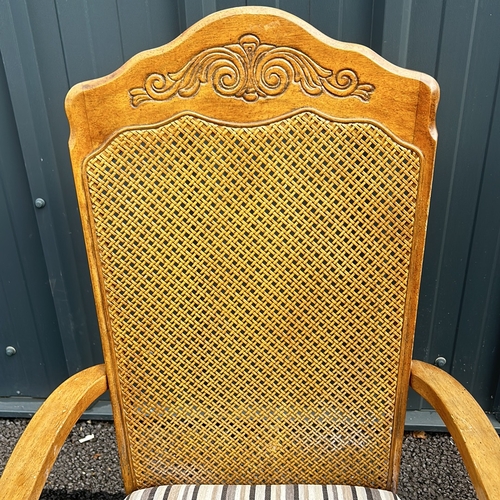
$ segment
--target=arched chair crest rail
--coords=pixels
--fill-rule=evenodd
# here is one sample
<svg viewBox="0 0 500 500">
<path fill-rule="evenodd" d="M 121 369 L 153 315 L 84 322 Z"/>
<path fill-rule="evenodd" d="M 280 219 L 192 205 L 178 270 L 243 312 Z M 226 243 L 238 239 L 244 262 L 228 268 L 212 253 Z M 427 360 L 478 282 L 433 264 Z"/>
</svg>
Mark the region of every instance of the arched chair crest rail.
<svg viewBox="0 0 500 500">
<path fill-rule="evenodd" d="M 439 90 L 432 77 L 393 66 L 367 48 L 330 39 L 294 16 L 269 8 L 238 8 L 210 15 L 165 46 L 139 54 L 109 76 L 75 86 L 68 94 L 66 106 L 71 129 L 70 150 L 106 364 L 78 373 L 57 389 L 34 417 L 15 450 L 0 481 L 2 494 L 11 499 L 36 498 L 69 430 L 88 405 L 109 387 L 125 486 L 132 499 L 155 498 L 181 499 L 328 498 L 392 498 L 397 486 L 408 384 L 432 403 L 447 424 L 461 452 L 480 498 L 500 499 L 500 440 L 473 398 L 445 372 L 411 358 L 436 143 L 435 116 Z"/>
</svg>

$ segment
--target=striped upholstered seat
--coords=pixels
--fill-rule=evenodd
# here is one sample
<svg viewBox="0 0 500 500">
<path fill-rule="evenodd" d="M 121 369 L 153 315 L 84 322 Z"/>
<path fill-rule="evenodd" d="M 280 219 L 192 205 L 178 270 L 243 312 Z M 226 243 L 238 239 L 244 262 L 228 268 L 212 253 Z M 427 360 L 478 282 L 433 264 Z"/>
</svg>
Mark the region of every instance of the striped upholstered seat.
<svg viewBox="0 0 500 500">
<path fill-rule="evenodd" d="M 139 490 L 127 496 L 125 500 L 398 500 L 398 496 L 388 491 L 355 486 L 327 485 L 171 485 Z"/>
</svg>

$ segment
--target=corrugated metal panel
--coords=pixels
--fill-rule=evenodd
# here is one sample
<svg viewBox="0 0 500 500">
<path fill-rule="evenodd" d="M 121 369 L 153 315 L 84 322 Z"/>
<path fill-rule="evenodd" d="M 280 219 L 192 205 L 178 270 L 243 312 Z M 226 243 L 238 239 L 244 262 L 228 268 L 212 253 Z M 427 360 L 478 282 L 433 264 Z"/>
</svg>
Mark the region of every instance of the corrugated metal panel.
<svg viewBox="0 0 500 500">
<path fill-rule="evenodd" d="M 18 138 L 3 65 L 0 56 L 0 354 L 2 358 L 0 364 L 0 396 L 13 396 L 26 395 L 44 397 L 51 388 L 63 381 L 68 375 L 64 361 L 64 355 L 34 212 L 33 204 L 23 163 L 23 158 Z M 14 347 L 18 353 L 7 357 L 5 350 L 7 346 Z"/>
<path fill-rule="evenodd" d="M 471 251 L 494 252 L 492 242 L 480 235 L 474 228 L 484 225 L 497 234 L 500 227 L 492 214 L 499 211 L 492 198 L 481 198 L 486 168 L 492 170 L 492 158 L 487 151 L 494 133 L 492 121 L 498 118 L 498 110 L 495 106 L 500 64 L 500 3 L 493 1 L 457 1 L 444 4 L 441 15 L 435 47 L 435 76 L 441 84 L 442 95 L 438 117 L 439 140 L 419 312 L 415 357 L 432 361 L 437 356 L 444 356 L 448 361 L 447 367 L 456 378 L 469 387 L 485 409 L 491 409 L 492 397 L 498 383 L 499 345 L 499 326 L 492 323 L 472 325 L 466 317 L 471 315 L 472 297 L 485 297 L 485 287 L 473 276 L 479 269 L 474 270 Z M 483 303 L 477 313 L 489 315 L 494 311 L 498 315 L 500 306 L 498 302 Z M 482 271 L 498 284 L 499 271 L 491 260 Z M 415 29 L 410 34 L 410 47 L 414 45 L 413 54 L 417 53 L 422 34 Z M 416 69 L 430 70 L 429 63 L 422 68 L 415 64 Z M 480 373 L 480 389 L 474 379 Z M 478 211 L 482 202 L 487 209 Z M 407 64 L 414 63 L 410 57 Z"/>
<path fill-rule="evenodd" d="M 25 2 L 9 2 L 2 0 L 0 15 L 0 44 L 30 191 L 33 199 L 40 197 L 47 201 L 45 208 L 36 212 L 36 217 L 55 308 L 68 371 L 72 373 L 102 359 L 98 340 L 94 309 L 90 297 L 90 288 L 74 199 L 74 191 L 67 159 L 67 147 L 63 138 L 68 135 L 68 128 L 64 119 L 62 95 L 67 91 L 65 80 L 59 81 L 55 87 L 44 85 L 43 76 L 52 70 L 57 71 L 57 50 L 44 60 L 39 60 L 35 47 L 35 34 Z M 52 42 L 49 34 L 43 31 L 48 42 Z M 52 43 L 51 48 L 57 49 L 57 43 Z M 46 45 L 36 48 L 48 50 Z"/>
<path fill-rule="evenodd" d="M 67 126 L 63 108 L 64 95 L 73 83 L 110 73 L 136 52 L 168 42 L 185 28 L 210 13 L 228 7 L 255 4 L 280 7 L 304 19 L 334 38 L 368 45 L 394 63 L 433 74 L 441 84 L 442 98 L 438 115 L 439 143 L 414 357 L 432 362 L 439 355 L 448 358 L 446 368 L 470 388 L 485 409 L 491 410 L 499 379 L 500 268 L 498 262 L 500 244 L 499 175 L 500 106 L 498 96 L 500 57 L 500 3 L 496 0 L 349 0 L 276 0 L 251 2 L 239 0 L 124 0 L 29 2 L 25 0 L 0 0 L 0 43 L 31 195 L 47 197 L 47 208 L 35 214 L 49 277 L 54 284 L 53 298 L 67 370 L 71 373 L 100 360 L 99 343 L 67 152 Z M 411 397 L 411 408 L 422 407 L 419 399 Z"/>
</svg>

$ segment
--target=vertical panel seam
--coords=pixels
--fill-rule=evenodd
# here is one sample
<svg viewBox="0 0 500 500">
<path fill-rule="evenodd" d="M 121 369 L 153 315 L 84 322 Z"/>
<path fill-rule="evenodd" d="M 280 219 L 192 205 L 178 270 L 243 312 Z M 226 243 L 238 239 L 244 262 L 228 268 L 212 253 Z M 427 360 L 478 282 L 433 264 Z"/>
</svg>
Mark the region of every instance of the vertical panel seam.
<svg viewBox="0 0 500 500">
<path fill-rule="evenodd" d="M 88 4 L 88 0 L 85 0 L 83 7 L 84 8 L 85 22 L 89 40 L 90 55 L 92 65 L 92 69 L 94 73 L 94 75 L 98 76 L 96 57 L 95 59 L 94 40 L 92 35 L 92 31 L 90 22 Z"/>
<path fill-rule="evenodd" d="M 115 5 L 120 36 L 120 49 L 121 53 L 122 65 L 125 61 L 125 53 L 123 43 L 122 23 L 121 20 L 120 11 L 118 5 L 118 0 L 115 0 Z"/>
<path fill-rule="evenodd" d="M 151 12 L 149 0 L 145 0 L 144 6 L 146 14 L 146 17 L 148 21 L 148 32 L 149 38 L 148 45 L 151 47 L 153 44 L 153 36 L 151 22 Z"/>
<path fill-rule="evenodd" d="M 436 282 L 436 287 L 434 295 L 430 325 L 431 332 L 433 333 L 436 316 L 436 309 L 438 298 L 438 290 L 442 273 L 445 250 L 447 232 L 450 216 L 450 208 L 453 191 L 458 153 L 465 105 L 471 61 L 473 43 L 475 31 L 478 6 L 478 0 L 475 1 L 473 16 L 471 27 L 464 82 L 460 106 L 459 117 L 457 123 L 457 130 L 455 140 L 450 180 L 449 186 L 441 241 L 438 262 Z M 456 336 L 455 336 L 451 352 L 452 358 L 453 359 L 456 347 Z"/>
<path fill-rule="evenodd" d="M 61 42 L 61 49 L 63 57 L 65 63 L 64 66 L 64 70 L 66 77 L 67 88 L 71 87 L 70 79 L 68 71 L 68 63 L 65 50 L 64 43 L 62 43 L 63 38 L 61 29 L 61 25 L 59 13 L 57 4 L 57 0 L 54 0 L 54 10 L 56 17 L 58 28 L 59 39 Z"/>
<path fill-rule="evenodd" d="M 411 19 L 412 4 L 412 0 L 405 0 L 402 7 L 399 50 L 398 59 L 398 64 L 406 68 L 407 63 L 408 49 L 410 29 Z"/>
<path fill-rule="evenodd" d="M 439 34 L 437 48 L 436 58 L 434 70 L 434 75 L 437 79 L 439 64 L 441 57 L 441 52 L 443 36 L 444 26 L 445 14 L 446 10 L 447 0 L 443 0 L 441 11 L 440 23 L 439 30 Z"/>
<path fill-rule="evenodd" d="M 339 40 L 343 40 L 343 20 L 344 4 L 344 0 L 339 0 L 338 21 L 338 33 L 337 35 Z"/>
</svg>

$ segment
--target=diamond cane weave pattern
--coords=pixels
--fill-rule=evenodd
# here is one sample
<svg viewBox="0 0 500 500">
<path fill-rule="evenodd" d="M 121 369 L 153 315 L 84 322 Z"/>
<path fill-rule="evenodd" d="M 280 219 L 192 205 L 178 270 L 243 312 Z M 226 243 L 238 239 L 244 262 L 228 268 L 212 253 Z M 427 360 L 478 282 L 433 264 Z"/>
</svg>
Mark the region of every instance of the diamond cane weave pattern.
<svg viewBox="0 0 500 500">
<path fill-rule="evenodd" d="M 332 483 L 357 484 L 382 488 L 386 486 L 403 314 L 420 162 L 419 157 L 371 124 L 333 122 L 309 112 L 259 127 L 227 127 L 187 115 L 155 129 L 122 132 L 102 151 L 86 163 L 123 402 L 123 409 L 136 481 L 140 487 L 161 483 Z"/>
</svg>

